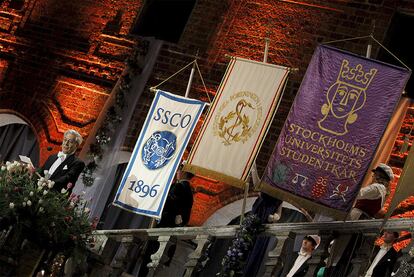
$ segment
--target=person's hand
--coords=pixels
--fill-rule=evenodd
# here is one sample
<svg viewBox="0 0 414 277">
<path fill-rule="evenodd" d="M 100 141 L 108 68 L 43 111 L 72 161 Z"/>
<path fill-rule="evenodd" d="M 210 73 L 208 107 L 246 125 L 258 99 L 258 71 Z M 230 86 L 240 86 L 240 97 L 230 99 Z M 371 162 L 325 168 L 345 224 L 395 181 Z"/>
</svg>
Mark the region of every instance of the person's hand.
<svg viewBox="0 0 414 277">
<path fill-rule="evenodd" d="M 178 225 L 182 224 L 183 223 L 182 216 L 181 215 L 177 215 L 175 218 L 175 224 Z"/>
<path fill-rule="evenodd" d="M 273 223 L 274 223 L 280 220 L 280 216 L 277 212 L 268 216 L 268 222 Z"/>
<path fill-rule="evenodd" d="M 384 218 L 386 213 L 386 211 L 383 207 L 381 210 L 377 212 L 374 216 L 374 218 L 379 219 Z"/>
</svg>

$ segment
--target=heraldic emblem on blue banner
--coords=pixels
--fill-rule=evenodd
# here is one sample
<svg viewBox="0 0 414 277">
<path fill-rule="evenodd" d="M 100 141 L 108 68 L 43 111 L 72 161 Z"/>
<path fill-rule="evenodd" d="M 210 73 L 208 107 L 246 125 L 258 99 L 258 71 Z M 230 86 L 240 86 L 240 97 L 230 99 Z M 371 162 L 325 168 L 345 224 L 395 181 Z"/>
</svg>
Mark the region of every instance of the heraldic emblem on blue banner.
<svg viewBox="0 0 414 277">
<path fill-rule="evenodd" d="M 173 132 L 165 131 L 155 131 L 151 136 L 146 142 L 142 150 L 142 159 L 144 164 L 148 169 L 152 170 L 161 168 L 169 162 L 173 157 L 175 153 L 176 147 L 176 137 Z"/>
</svg>

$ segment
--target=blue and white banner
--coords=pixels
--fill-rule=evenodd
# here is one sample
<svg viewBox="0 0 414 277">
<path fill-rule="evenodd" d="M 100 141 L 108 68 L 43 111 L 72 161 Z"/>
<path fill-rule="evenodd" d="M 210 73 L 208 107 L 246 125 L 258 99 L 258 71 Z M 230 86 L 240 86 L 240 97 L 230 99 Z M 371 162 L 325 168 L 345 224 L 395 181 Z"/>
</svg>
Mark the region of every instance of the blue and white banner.
<svg viewBox="0 0 414 277">
<path fill-rule="evenodd" d="M 180 162 L 185 149 L 205 105 L 205 103 L 197 100 L 186 98 L 162 91 L 158 90 L 139 136 L 130 160 L 119 187 L 113 204 L 126 210 L 136 213 L 160 219 L 170 186 Z"/>
</svg>

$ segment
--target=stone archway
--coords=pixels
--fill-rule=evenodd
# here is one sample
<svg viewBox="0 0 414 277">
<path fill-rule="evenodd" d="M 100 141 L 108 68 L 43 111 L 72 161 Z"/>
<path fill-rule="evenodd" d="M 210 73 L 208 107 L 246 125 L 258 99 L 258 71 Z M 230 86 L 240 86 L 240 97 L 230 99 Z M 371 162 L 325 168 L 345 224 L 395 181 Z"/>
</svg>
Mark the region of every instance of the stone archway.
<svg viewBox="0 0 414 277">
<path fill-rule="evenodd" d="M 243 198 L 233 202 L 219 209 L 206 220 L 202 225 L 208 227 L 217 226 L 223 226 L 228 225 L 231 221 L 240 216 L 242 208 Z M 248 197 L 246 201 L 246 207 L 245 212 L 251 211 L 253 204 L 257 197 Z"/>
<path fill-rule="evenodd" d="M 39 167 L 39 145 L 36 133 L 25 119 L 13 113 L 5 112 L 0 114 L 0 161 L 6 162 L 7 161 L 20 160 L 19 155 L 21 155 L 29 157 L 35 167 Z"/>
</svg>

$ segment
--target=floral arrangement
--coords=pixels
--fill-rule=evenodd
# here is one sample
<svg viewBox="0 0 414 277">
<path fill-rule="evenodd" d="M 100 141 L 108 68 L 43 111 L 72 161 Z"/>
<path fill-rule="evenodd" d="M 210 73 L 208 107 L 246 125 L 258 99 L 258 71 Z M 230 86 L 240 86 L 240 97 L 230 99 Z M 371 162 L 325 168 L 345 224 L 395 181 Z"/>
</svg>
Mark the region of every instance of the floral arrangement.
<svg viewBox="0 0 414 277">
<path fill-rule="evenodd" d="M 68 195 L 68 191 L 72 185 L 71 183 L 60 191 L 53 190 L 54 182 L 45 177 L 41 177 L 32 167 L 26 164 L 17 162 L 8 162 L 0 166 L 0 230 L 10 230 L 10 239 L 8 245 L 1 250 L 5 249 L 12 254 L 17 254 L 19 247 L 24 240 L 30 241 L 45 249 L 72 255 L 74 251 L 85 250 L 93 242 L 90 236 L 96 225 L 96 222 L 90 222 L 89 217 L 89 210 L 86 206 L 85 202 L 75 195 Z M 44 176 L 49 176 L 46 171 Z"/>
<path fill-rule="evenodd" d="M 237 230 L 235 239 L 233 239 L 232 244 L 229 248 L 221 263 L 222 267 L 219 273 L 216 274 L 217 276 L 224 277 L 242 276 L 244 267 L 247 261 L 248 256 L 250 252 L 253 247 L 257 237 L 264 229 L 264 227 L 256 214 L 250 214 L 245 217 L 239 229 Z"/>
</svg>

